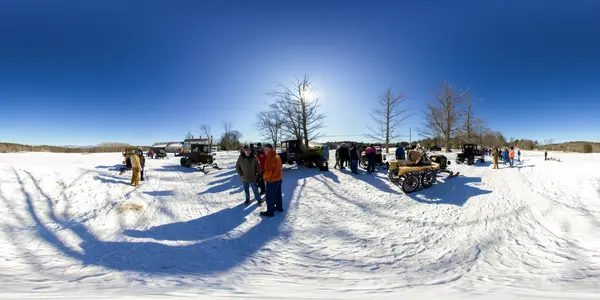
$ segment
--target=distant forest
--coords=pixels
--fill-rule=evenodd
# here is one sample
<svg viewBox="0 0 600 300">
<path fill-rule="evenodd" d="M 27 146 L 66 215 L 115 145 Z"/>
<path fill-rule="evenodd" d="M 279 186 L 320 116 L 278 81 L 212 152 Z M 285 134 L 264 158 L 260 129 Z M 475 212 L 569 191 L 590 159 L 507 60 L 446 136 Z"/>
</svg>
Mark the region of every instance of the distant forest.
<svg viewBox="0 0 600 300">
<path fill-rule="evenodd" d="M 124 150 L 124 147 L 131 147 L 132 145 L 124 143 L 102 143 L 96 146 L 90 147 L 81 148 L 69 147 L 64 147 L 44 145 L 39 145 L 35 146 L 11 143 L 0 143 L 0 153 L 30 152 L 42 152 L 65 153 L 98 153 L 121 152 Z M 145 146 L 139 146 L 145 151 L 149 150 L 149 147 Z"/>
</svg>

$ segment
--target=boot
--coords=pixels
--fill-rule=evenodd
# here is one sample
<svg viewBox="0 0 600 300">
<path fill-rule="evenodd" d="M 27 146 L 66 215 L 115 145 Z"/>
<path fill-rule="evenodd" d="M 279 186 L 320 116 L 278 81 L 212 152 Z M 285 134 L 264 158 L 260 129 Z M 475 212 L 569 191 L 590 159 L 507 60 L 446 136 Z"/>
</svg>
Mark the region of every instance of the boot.
<svg viewBox="0 0 600 300">
<path fill-rule="evenodd" d="M 274 217 L 274 212 L 262 211 L 264 212 L 260 212 L 260 215 L 263 216 L 270 217 Z"/>
</svg>

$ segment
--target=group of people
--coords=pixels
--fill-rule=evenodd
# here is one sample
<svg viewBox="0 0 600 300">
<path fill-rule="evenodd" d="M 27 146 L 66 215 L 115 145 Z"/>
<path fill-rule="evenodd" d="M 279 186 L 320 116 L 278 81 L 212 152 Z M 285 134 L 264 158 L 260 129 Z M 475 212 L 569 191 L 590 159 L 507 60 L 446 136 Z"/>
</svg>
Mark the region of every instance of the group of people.
<svg viewBox="0 0 600 300">
<path fill-rule="evenodd" d="M 367 162 L 367 173 L 374 173 L 377 160 L 377 150 L 373 144 L 371 144 L 367 147 L 362 144 L 354 143 L 349 147 L 345 144 L 340 145 L 336 150 L 336 163 L 334 168 L 344 169 L 346 165 L 349 165 L 353 174 L 358 174 L 358 164 L 361 157 L 362 149 L 365 149 L 365 158 Z M 421 163 L 423 157 L 421 152 L 417 150 L 417 145 L 415 144 L 411 145 L 407 150 L 398 143 L 396 146 L 395 155 L 396 160 L 403 161 L 409 159 L 407 163 L 411 163 L 416 165 Z"/>
<path fill-rule="evenodd" d="M 499 169 L 498 164 L 498 163 L 501 157 L 504 163 L 505 164 L 509 164 L 511 168 L 514 167 L 514 162 L 515 154 L 517 157 L 517 161 L 520 162 L 521 152 L 519 148 L 515 153 L 515 150 L 513 146 L 509 147 L 511 148 L 506 147 L 502 149 L 496 148 L 492 149 L 493 165 L 493 169 Z"/>
<path fill-rule="evenodd" d="M 255 199 L 260 207 L 263 205 L 262 195 L 266 194 L 267 210 L 260 213 L 262 216 L 273 217 L 276 211 L 283 212 L 282 199 L 282 164 L 281 159 L 271 144 L 267 144 L 263 147 L 260 142 L 256 145 L 244 146 L 236 163 L 236 171 L 242 181 L 246 199 L 244 203 L 249 206 L 250 202 L 250 189 L 252 189 Z"/>
<path fill-rule="evenodd" d="M 126 166 L 121 168 L 120 175 L 122 175 L 126 170 L 131 169 L 132 171 L 131 185 L 135 186 L 139 186 L 139 181 L 144 181 L 144 172 L 145 160 L 142 149 L 138 148 L 135 152 L 129 153 L 125 156 L 125 162 Z"/>
<path fill-rule="evenodd" d="M 358 170 L 358 166 L 362 151 L 363 147 L 357 143 L 353 143 L 349 146 L 345 144 L 339 145 L 335 152 L 336 160 L 335 168 L 345 169 L 346 166 L 349 166 L 353 174 L 359 174 Z M 375 171 L 376 158 L 377 150 L 371 143 L 365 150 L 365 158 L 367 161 L 367 173 L 374 173 Z M 328 160 L 328 154 L 327 157 Z"/>
</svg>

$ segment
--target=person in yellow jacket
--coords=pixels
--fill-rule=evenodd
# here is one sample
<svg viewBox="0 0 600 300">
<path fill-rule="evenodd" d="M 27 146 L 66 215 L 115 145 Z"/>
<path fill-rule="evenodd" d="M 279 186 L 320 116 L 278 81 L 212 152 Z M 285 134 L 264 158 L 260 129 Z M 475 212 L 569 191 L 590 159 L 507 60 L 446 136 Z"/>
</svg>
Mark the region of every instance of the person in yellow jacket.
<svg viewBox="0 0 600 300">
<path fill-rule="evenodd" d="M 493 169 L 498 169 L 498 163 L 500 156 L 500 150 L 496 148 L 494 148 L 493 151 Z"/>
<path fill-rule="evenodd" d="M 132 175 L 131 184 L 136 187 L 139 186 L 140 174 L 141 168 L 141 164 L 140 159 L 137 154 L 134 153 L 130 155 L 130 159 L 132 168 Z"/>
</svg>

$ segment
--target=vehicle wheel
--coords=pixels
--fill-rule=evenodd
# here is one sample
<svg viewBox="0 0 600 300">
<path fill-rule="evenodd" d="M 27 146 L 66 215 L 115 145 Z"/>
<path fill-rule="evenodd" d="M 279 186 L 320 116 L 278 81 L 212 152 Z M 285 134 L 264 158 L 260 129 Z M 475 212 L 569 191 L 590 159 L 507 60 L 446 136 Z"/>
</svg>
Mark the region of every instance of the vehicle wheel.
<svg viewBox="0 0 600 300">
<path fill-rule="evenodd" d="M 468 166 L 469 165 L 473 165 L 474 163 L 474 159 L 472 158 L 468 158 L 467 161 Z"/>
<path fill-rule="evenodd" d="M 416 175 L 408 175 L 404 180 L 402 183 L 402 189 L 406 194 L 414 192 L 419 186 L 419 177 Z"/>
<path fill-rule="evenodd" d="M 365 159 L 361 160 L 360 161 L 360 166 L 366 168 L 368 165 L 367 160 L 363 160 Z"/>
<path fill-rule="evenodd" d="M 395 170 L 391 170 L 388 174 L 388 178 L 391 179 L 389 180 L 396 183 L 400 181 L 400 176 L 398 174 L 399 169 L 393 169 Z"/>
<path fill-rule="evenodd" d="M 181 158 L 180 162 L 182 166 L 187 167 L 191 167 L 191 163 L 192 164 L 190 159 L 186 157 L 182 158 Z"/>
<path fill-rule="evenodd" d="M 436 173 L 433 171 L 428 171 L 422 176 L 421 181 L 422 185 L 424 188 L 428 188 L 432 186 L 435 183 L 436 179 Z"/>
</svg>

